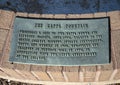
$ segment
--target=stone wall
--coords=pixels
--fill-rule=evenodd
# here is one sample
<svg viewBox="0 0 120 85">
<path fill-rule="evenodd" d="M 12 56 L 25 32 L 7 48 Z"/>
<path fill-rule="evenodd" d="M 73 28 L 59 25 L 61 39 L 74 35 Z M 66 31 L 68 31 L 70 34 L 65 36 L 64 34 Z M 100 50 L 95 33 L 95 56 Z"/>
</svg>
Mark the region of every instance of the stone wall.
<svg viewBox="0 0 120 85">
<path fill-rule="evenodd" d="M 73 85 L 80 85 L 89 84 L 89 82 L 93 85 L 100 84 L 98 85 L 109 83 L 120 83 L 120 11 L 102 12 L 95 13 L 91 14 L 67 14 L 69 15 L 61 14 L 33 14 L 21 13 L 19 12 L 15 13 L 12 11 L 10 11 L 0 10 L 0 78 L 2 78 L 10 80 L 26 82 L 30 83 L 54 85 L 58 84 L 58 85 L 62 84 Z M 27 17 L 44 18 L 89 18 L 104 17 L 109 16 L 110 18 L 111 32 L 110 30 L 111 36 L 111 63 L 106 65 L 87 66 L 44 66 L 37 65 L 23 64 L 11 63 L 8 61 L 9 59 L 10 46 L 11 36 L 13 28 L 12 27 L 14 22 L 14 18 L 17 16 Z"/>
</svg>

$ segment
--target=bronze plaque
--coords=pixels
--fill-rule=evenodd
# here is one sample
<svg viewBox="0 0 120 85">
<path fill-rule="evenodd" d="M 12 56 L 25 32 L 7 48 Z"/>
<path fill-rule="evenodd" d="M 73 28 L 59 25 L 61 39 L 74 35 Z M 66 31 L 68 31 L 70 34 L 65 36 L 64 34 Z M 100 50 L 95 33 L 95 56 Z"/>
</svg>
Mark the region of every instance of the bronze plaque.
<svg viewBox="0 0 120 85">
<path fill-rule="evenodd" d="M 89 65 L 108 64 L 110 61 L 110 28 L 109 17 L 88 19 L 36 19 L 28 18 L 16 17 L 14 23 L 11 44 L 10 57 L 9 61 L 12 62 L 19 63 L 34 64 L 47 65 L 72 66 Z"/>
</svg>

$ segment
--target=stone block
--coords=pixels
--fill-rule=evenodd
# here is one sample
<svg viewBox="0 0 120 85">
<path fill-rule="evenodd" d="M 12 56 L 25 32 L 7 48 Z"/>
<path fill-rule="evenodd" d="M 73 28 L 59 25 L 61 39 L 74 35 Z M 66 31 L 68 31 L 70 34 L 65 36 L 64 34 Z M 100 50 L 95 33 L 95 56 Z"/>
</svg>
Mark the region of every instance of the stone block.
<svg viewBox="0 0 120 85">
<path fill-rule="evenodd" d="M 28 17 L 33 18 L 40 18 L 40 14 L 28 14 Z"/>
<path fill-rule="evenodd" d="M 3 68 L 2 69 L 9 77 L 18 79 L 22 79 L 24 78 L 13 69 Z"/>
<path fill-rule="evenodd" d="M 63 81 L 64 81 L 64 77 L 61 71 L 62 71 L 62 67 L 60 66 L 48 66 L 47 68 L 47 72 L 53 81 L 60 81 L 58 82 Z"/>
<path fill-rule="evenodd" d="M 81 65 L 80 70 L 83 74 L 84 77 L 83 78 L 85 82 L 90 82 L 86 80 L 89 78 L 90 80 L 90 77 L 93 81 L 92 82 L 95 80 L 96 72 L 96 66 L 82 66 Z"/>
<path fill-rule="evenodd" d="M 50 81 L 51 80 L 49 76 L 46 71 L 47 69 L 47 67 L 46 66 L 36 65 L 31 65 L 31 71 L 39 80 L 46 81 Z"/>
<path fill-rule="evenodd" d="M 55 13 L 54 18 L 61 18 L 59 19 L 64 18 L 62 19 L 66 18 L 66 14 L 56 14 Z"/>
<path fill-rule="evenodd" d="M 119 69 L 120 67 L 120 30 L 115 30 L 111 32 L 111 36 L 113 48 L 112 46 L 113 49 L 114 57 L 115 64 L 113 65 L 115 65 L 115 69 Z"/>
<path fill-rule="evenodd" d="M 14 12 L 10 11 L 8 11 L 2 10 L 0 14 L 0 28 L 6 29 L 10 29 L 12 26 L 12 22 L 14 18 L 15 14 Z"/>
<path fill-rule="evenodd" d="M 79 66 L 64 66 L 63 68 L 63 72 L 65 76 L 67 81 L 72 82 L 79 82 Z"/>
<path fill-rule="evenodd" d="M 5 42 L 8 32 L 8 30 L 0 29 L 0 51 L 2 51 L 4 46 Z"/>
<path fill-rule="evenodd" d="M 17 11 L 16 16 L 24 17 L 28 17 L 28 13 L 18 12 Z"/>
<path fill-rule="evenodd" d="M 107 12 L 107 16 L 111 17 L 110 18 L 111 28 L 111 30 L 115 30 L 120 29 L 120 11 L 114 11 L 110 12 Z"/>
<path fill-rule="evenodd" d="M 52 14 L 42 14 L 41 13 L 40 18 L 53 18 L 55 16 Z"/>
<path fill-rule="evenodd" d="M 94 14 L 82 14 L 81 13 L 80 18 L 93 18 L 94 16 Z"/>
<path fill-rule="evenodd" d="M 24 64 L 16 64 L 16 69 L 15 67 L 16 72 L 17 72 L 22 75 L 25 79 L 36 80 L 37 80 L 35 76 L 31 73 L 30 69 L 31 67 L 30 66 L 32 65 Z"/>
<path fill-rule="evenodd" d="M 69 14 L 65 17 L 70 18 L 80 18 L 81 15 L 79 14 Z"/>
<path fill-rule="evenodd" d="M 94 13 L 94 17 L 96 18 L 97 17 L 106 17 L 107 15 L 107 13 L 105 12 L 97 12 L 99 13 Z"/>
</svg>

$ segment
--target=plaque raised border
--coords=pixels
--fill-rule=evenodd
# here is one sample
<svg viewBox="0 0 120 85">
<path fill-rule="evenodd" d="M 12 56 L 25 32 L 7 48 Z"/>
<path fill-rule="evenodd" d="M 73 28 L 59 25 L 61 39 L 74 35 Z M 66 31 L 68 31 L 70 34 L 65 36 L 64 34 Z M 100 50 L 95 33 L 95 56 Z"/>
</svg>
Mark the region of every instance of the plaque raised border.
<svg viewBox="0 0 120 85">
<path fill-rule="evenodd" d="M 41 18 L 32 18 L 16 17 L 14 23 L 12 35 L 10 51 L 10 56 L 9 61 L 15 63 L 32 64 L 41 65 L 45 65 L 64 66 L 84 66 L 93 65 L 106 64 L 110 63 L 111 59 L 111 52 L 110 48 L 111 44 L 110 31 L 110 18 L 108 17 L 94 18 L 83 18 L 61 19 Z"/>
</svg>

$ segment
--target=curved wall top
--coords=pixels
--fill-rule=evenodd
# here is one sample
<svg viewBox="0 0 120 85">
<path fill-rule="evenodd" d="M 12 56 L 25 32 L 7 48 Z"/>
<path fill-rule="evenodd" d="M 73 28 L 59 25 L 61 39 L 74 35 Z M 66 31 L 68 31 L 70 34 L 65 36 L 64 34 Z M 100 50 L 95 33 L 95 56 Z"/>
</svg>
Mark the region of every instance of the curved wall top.
<svg viewBox="0 0 120 85">
<path fill-rule="evenodd" d="M 30 83 L 40 84 L 51 85 L 56 85 L 56 83 L 60 85 L 62 84 L 73 85 L 80 85 L 82 82 L 82 85 L 91 84 L 96 85 L 102 85 L 106 83 L 120 83 L 120 32 L 120 0 L 69 0 L 39 0 L 39 3 L 38 0 L 0 0 L 0 9 L 4 9 L 0 11 L 0 78 L 8 79 L 9 80 L 20 81 Z M 9 57 L 10 47 L 11 36 L 13 28 L 12 29 L 13 25 L 14 19 L 17 16 L 25 17 L 32 18 L 30 17 L 41 18 L 87 18 L 106 17 L 110 17 L 111 32 L 111 63 L 109 64 L 104 65 L 86 66 L 47 66 L 35 65 L 23 64 L 11 63 L 8 61 Z M 11 11 L 6 11 L 6 10 L 10 10 Z M 28 13 L 23 13 L 26 12 Z"/>
<path fill-rule="evenodd" d="M 80 14 L 89 13 L 102 12 L 115 11 L 120 10 L 120 0 L 0 0 L 0 9 L 9 10 L 11 10 L 17 12 L 25 12 L 30 13 L 47 14 Z"/>
</svg>

